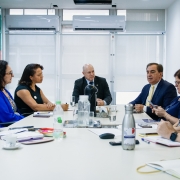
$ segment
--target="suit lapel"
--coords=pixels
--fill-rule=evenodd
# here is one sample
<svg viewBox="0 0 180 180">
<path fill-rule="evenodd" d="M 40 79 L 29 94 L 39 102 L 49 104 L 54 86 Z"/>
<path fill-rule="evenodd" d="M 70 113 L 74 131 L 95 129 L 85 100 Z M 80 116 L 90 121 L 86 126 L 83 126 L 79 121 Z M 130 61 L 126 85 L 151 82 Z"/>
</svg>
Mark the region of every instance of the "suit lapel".
<svg viewBox="0 0 180 180">
<path fill-rule="evenodd" d="M 94 80 L 94 84 L 98 89 L 98 82 L 99 84 L 97 77 L 95 76 Z"/>
<path fill-rule="evenodd" d="M 83 91 L 83 96 L 84 94 L 84 90 L 87 85 L 87 82 L 84 76 L 83 79 L 83 85 L 82 83 Z"/>
<path fill-rule="evenodd" d="M 152 85 L 148 84 L 147 89 L 145 92 L 146 93 L 145 96 L 143 104 L 146 104 L 146 101 L 149 94 L 149 91 L 151 86 Z"/>
<path fill-rule="evenodd" d="M 157 98 L 159 93 L 161 92 L 161 88 L 163 84 L 163 78 L 159 83 L 157 87 L 153 96 L 152 101 L 153 101 Z"/>
</svg>

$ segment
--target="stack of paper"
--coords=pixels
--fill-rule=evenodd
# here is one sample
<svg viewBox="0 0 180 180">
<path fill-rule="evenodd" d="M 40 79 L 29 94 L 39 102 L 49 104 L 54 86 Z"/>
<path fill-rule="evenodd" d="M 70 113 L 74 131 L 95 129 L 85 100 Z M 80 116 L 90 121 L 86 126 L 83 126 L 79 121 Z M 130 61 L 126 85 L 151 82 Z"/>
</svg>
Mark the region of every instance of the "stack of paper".
<svg viewBox="0 0 180 180">
<path fill-rule="evenodd" d="M 177 159 L 175 160 L 159 161 L 147 163 L 147 165 L 148 165 L 154 168 L 165 172 L 169 174 L 178 178 L 180 178 L 180 159 Z"/>
<path fill-rule="evenodd" d="M 28 129 L 27 128 L 23 128 L 21 129 L 17 129 L 4 131 L 0 132 L 0 136 L 3 136 L 11 134 L 16 134 L 22 132 L 28 131 Z"/>
<path fill-rule="evenodd" d="M 167 146 L 172 147 L 180 146 L 180 143 L 178 142 L 174 142 L 170 140 L 163 138 L 159 136 L 150 136 L 152 137 L 147 136 L 149 137 L 144 137 L 145 140 L 150 141 L 155 143 L 160 144 Z"/>
<path fill-rule="evenodd" d="M 17 138 L 17 141 L 22 142 L 20 141 L 25 141 L 37 139 L 40 139 L 44 137 L 43 134 L 38 133 L 34 132 L 30 132 L 26 131 L 24 132 L 23 132 L 15 134 Z M 5 136 L 2 136 L 1 139 L 4 140 L 5 140 Z"/>
</svg>

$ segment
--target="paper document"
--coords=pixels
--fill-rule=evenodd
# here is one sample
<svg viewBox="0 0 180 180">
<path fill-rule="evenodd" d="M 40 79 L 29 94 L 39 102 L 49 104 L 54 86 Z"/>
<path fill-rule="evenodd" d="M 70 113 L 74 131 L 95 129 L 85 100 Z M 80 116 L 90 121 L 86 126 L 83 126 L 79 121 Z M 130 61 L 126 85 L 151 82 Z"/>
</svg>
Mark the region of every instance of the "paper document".
<svg viewBox="0 0 180 180">
<path fill-rule="evenodd" d="M 175 159 L 177 160 L 173 160 L 159 161 L 146 163 L 147 165 L 159 170 L 163 171 L 169 174 L 178 178 L 180 178 L 180 159 Z"/>
<path fill-rule="evenodd" d="M 23 132 L 15 134 L 17 138 L 17 139 L 19 142 L 24 141 L 30 140 L 43 138 L 44 137 L 42 133 L 41 135 L 40 133 L 25 131 L 27 132 Z M 1 139 L 4 140 L 5 140 L 4 137 L 6 136 L 2 136 Z"/>
<path fill-rule="evenodd" d="M 153 136 L 149 137 L 144 137 L 144 139 L 155 143 L 160 144 L 167 146 L 172 147 L 180 146 L 180 143 L 178 142 L 174 142 L 170 140 L 163 138 L 160 136 Z"/>
<path fill-rule="evenodd" d="M 122 134 L 122 133 L 119 129 L 107 128 L 95 129 L 91 128 L 93 129 L 87 129 L 90 131 L 94 133 L 99 136 L 100 135 L 106 133 L 111 133 L 115 135 L 116 136 L 121 136 Z"/>
<path fill-rule="evenodd" d="M 34 112 L 33 115 L 33 117 L 48 117 L 53 116 L 53 111 L 37 111 L 39 112 Z"/>
<path fill-rule="evenodd" d="M 28 131 L 28 129 L 27 128 L 23 128 L 21 129 L 17 129 L 4 131 L 0 132 L 0 136 L 3 136 L 11 134 L 16 134 L 22 132 Z"/>
</svg>

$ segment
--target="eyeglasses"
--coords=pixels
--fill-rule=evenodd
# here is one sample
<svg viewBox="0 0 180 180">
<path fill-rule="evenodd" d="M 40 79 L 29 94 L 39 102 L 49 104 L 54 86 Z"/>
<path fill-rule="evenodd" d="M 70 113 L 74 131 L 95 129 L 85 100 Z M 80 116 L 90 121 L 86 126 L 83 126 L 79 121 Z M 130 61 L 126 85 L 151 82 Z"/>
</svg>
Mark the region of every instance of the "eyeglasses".
<svg viewBox="0 0 180 180">
<path fill-rule="evenodd" d="M 13 76 L 13 71 L 9 72 L 4 74 L 9 75 Z"/>
<path fill-rule="evenodd" d="M 175 85 L 178 86 L 180 83 L 180 81 L 175 81 Z"/>
</svg>

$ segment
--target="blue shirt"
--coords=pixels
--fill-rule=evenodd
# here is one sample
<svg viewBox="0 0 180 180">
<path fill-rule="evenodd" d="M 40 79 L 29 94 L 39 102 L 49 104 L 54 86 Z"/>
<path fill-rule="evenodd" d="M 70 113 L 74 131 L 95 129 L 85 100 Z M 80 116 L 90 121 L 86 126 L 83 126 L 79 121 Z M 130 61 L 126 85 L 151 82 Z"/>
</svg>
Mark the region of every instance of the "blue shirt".
<svg viewBox="0 0 180 180">
<path fill-rule="evenodd" d="M 176 97 L 178 98 L 175 98 L 169 106 L 167 106 L 165 110 L 166 110 L 166 112 L 172 116 L 177 118 L 180 119 L 180 96 Z"/>
<path fill-rule="evenodd" d="M 17 121 L 24 118 L 24 116 L 19 115 L 14 113 L 14 112 L 10 103 L 8 99 L 2 91 L 0 89 L 0 123 L 11 122 Z M 13 99 L 10 93 L 5 89 L 5 90 L 8 94 L 12 100 L 13 100 Z"/>
</svg>

